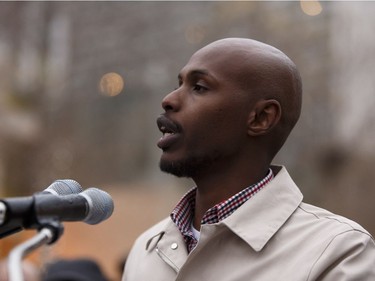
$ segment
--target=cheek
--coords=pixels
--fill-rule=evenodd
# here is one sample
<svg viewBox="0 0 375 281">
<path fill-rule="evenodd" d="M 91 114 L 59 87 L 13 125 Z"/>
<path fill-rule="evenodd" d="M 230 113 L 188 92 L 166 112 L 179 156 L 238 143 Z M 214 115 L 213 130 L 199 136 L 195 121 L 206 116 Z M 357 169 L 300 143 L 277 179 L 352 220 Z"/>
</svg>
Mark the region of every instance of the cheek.
<svg viewBox="0 0 375 281">
<path fill-rule="evenodd" d="M 224 133 L 227 132 L 237 133 L 241 133 L 242 129 L 246 131 L 247 115 L 243 109 L 238 106 L 231 106 L 227 105 L 219 108 L 214 111 L 212 115 L 211 122 L 214 127 L 216 127 Z"/>
<path fill-rule="evenodd" d="M 189 141 L 196 143 L 201 143 L 207 140 L 214 143 L 223 142 L 227 142 L 232 138 L 237 139 L 247 135 L 247 106 L 244 100 L 234 95 L 230 97 L 218 98 L 218 94 L 193 101 L 193 102 L 189 103 L 184 112 L 185 117 L 182 119 L 186 120 L 186 132 L 189 136 Z"/>
<path fill-rule="evenodd" d="M 200 141 L 208 140 L 213 143 L 217 143 L 230 144 L 239 140 L 240 137 L 246 136 L 246 118 L 244 118 L 244 115 L 237 111 L 232 108 L 225 107 L 216 108 L 211 111 L 207 111 L 202 115 L 203 117 L 195 123 L 199 124 L 195 129 L 196 134 L 200 139 Z"/>
</svg>

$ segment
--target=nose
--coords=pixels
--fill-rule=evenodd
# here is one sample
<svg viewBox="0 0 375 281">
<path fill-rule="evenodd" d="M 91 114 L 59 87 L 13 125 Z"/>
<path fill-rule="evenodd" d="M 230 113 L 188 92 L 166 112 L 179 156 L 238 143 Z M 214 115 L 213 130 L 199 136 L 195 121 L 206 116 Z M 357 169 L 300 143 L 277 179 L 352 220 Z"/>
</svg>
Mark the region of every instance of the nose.
<svg viewBox="0 0 375 281">
<path fill-rule="evenodd" d="M 179 110 L 181 105 L 180 96 L 178 90 L 175 90 L 170 93 L 166 95 L 162 101 L 162 106 L 165 111 L 177 111 Z"/>
</svg>

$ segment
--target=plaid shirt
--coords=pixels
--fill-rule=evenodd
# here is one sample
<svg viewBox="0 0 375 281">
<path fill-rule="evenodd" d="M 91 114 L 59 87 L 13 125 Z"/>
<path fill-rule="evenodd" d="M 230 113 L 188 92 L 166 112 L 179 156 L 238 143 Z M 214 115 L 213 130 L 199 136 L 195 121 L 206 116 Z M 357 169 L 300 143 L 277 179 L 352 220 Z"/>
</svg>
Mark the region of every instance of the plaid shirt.
<svg viewBox="0 0 375 281">
<path fill-rule="evenodd" d="M 205 213 L 200 224 L 210 224 L 217 223 L 229 216 L 243 204 L 266 185 L 269 182 L 273 179 L 273 174 L 270 168 L 267 176 L 257 183 L 246 188 L 228 199 L 217 204 Z M 172 220 L 179 229 L 184 238 L 189 253 L 195 247 L 198 241 L 195 238 L 191 229 L 194 216 L 195 205 L 196 187 L 185 194 L 170 215 Z"/>
</svg>

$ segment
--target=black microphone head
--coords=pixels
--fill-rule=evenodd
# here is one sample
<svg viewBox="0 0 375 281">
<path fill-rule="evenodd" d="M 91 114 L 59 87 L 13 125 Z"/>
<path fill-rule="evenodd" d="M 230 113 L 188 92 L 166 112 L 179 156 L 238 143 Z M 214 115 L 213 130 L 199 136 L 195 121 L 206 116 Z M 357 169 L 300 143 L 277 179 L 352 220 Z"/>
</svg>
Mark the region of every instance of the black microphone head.
<svg viewBox="0 0 375 281">
<path fill-rule="evenodd" d="M 79 194 L 85 197 L 89 205 L 89 210 L 87 215 L 83 222 L 90 224 L 97 224 L 104 220 L 108 219 L 112 214 L 114 209 L 114 205 L 113 201 L 111 197 L 108 193 L 97 188 L 91 188 L 87 189 Z"/>
<path fill-rule="evenodd" d="M 60 196 L 61 195 L 78 194 L 82 192 L 83 190 L 80 184 L 74 180 L 70 179 L 66 179 L 62 180 L 57 180 L 53 182 L 50 186 L 43 191 L 43 192 L 47 192 L 56 195 Z"/>
</svg>

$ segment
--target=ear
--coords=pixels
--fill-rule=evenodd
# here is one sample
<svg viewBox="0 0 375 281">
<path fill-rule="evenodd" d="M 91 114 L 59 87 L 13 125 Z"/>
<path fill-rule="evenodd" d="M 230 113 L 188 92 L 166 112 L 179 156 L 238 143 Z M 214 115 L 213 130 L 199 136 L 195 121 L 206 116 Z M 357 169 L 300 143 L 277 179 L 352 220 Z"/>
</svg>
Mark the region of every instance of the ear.
<svg viewBox="0 0 375 281">
<path fill-rule="evenodd" d="M 257 136 L 267 134 L 279 121 L 281 117 L 281 108 L 280 104 L 277 100 L 271 99 L 266 100 L 261 100 L 256 103 L 252 111 L 250 112 L 248 120 L 248 134 L 252 136 Z"/>
</svg>

